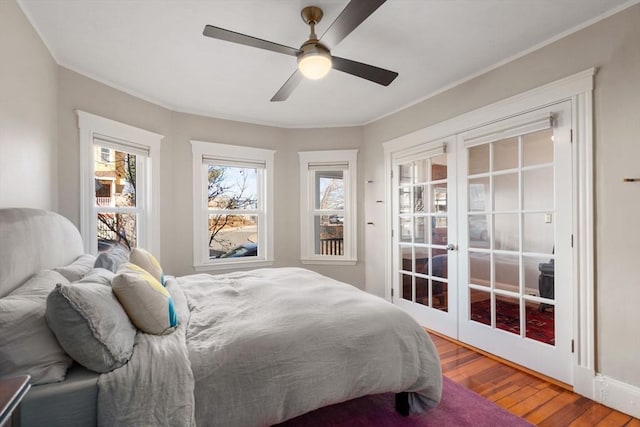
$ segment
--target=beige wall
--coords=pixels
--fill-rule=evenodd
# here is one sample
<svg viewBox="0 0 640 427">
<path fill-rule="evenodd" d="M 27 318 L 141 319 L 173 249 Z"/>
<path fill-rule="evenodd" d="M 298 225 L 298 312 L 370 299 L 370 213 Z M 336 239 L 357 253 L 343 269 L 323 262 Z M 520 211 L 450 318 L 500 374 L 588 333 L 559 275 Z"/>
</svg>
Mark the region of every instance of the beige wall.
<svg viewBox="0 0 640 427">
<path fill-rule="evenodd" d="M 362 128 L 300 129 L 285 129 L 211 118 L 174 112 L 129 95 L 60 66 L 59 77 L 59 120 L 60 162 L 59 186 L 66 190 L 60 193 L 60 212 L 78 225 L 80 216 L 79 193 L 79 140 L 75 110 L 82 110 L 164 135 L 161 152 L 162 177 L 161 184 L 161 263 L 170 274 L 181 275 L 193 273 L 192 201 L 192 160 L 190 140 L 194 140 L 270 149 L 275 150 L 275 209 L 274 234 L 276 266 L 299 266 L 299 199 L 298 151 L 311 150 L 359 148 L 362 141 Z M 308 266 L 317 271 L 364 288 L 364 265 L 361 261 L 355 266 L 339 267 Z M 359 249 L 365 246 L 360 232 Z"/>
<path fill-rule="evenodd" d="M 636 5 L 609 18 L 414 106 L 368 125 L 364 127 L 365 171 L 366 177 L 380 183 L 384 180 L 382 143 L 389 140 L 592 67 L 598 67 L 594 89 L 596 218 L 596 238 L 597 370 L 605 375 L 636 386 L 640 386 L 640 371 L 635 360 L 640 351 L 639 331 L 640 319 L 640 265 L 638 261 L 640 236 L 640 228 L 636 225 L 640 216 L 640 183 L 623 183 L 623 177 L 640 177 L 640 5 Z M 366 278 L 368 290 L 381 296 L 384 291 L 384 263 L 382 247 L 376 247 L 371 235 L 367 234 Z M 384 218 L 384 208 L 375 202 L 381 195 L 380 184 L 365 192 L 365 209 L 369 217 Z"/>
<path fill-rule="evenodd" d="M 56 210 L 58 204 L 57 165 L 57 137 L 57 65 L 45 46 L 14 1 L 0 1 L 0 207 L 30 207 Z"/>
</svg>

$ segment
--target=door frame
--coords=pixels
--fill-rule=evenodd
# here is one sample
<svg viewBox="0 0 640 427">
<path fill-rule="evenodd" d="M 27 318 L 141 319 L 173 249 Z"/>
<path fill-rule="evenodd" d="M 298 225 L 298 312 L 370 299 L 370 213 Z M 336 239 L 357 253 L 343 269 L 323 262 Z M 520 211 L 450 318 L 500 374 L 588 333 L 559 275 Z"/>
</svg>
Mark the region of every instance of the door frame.
<svg viewBox="0 0 640 427">
<path fill-rule="evenodd" d="M 572 325 L 574 346 L 573 361 L 573 387 L 577 393 L 593 399 L 595 394 L 595 340 L 594 263 L 594 214 L 593 149 L 593 88 L 596 69 L 592 68 L 556 81 L 438 123 L 383 143 L 385 168 L 385 185 L 387 200 L 392 200 L 391 177 L 393 154 L 439 139 L 445 139 L 457 134 L 567 100 L 571 102 L 572 120 L 572 209 L 572 233 L 574 237 L 574 250 L 572 256 L 572 302 L 574 309 Z M 385 296 L 391 300 L 392 274 L 392 232 L 393 217 L 390 202 L 385 211 Z"/>
</svg>

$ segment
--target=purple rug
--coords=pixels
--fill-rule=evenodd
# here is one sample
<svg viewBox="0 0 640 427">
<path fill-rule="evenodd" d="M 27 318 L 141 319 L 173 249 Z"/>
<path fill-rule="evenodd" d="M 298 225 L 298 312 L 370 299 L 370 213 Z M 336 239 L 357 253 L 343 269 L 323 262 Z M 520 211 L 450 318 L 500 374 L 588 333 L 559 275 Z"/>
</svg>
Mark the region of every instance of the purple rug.
<svg viewBox="0 0 640 427">
<path fill-rule="evenodd" d="M 427 426 L 486 427 L 504 426 L 515 427 L 532 426 L 527 421 L 510 413 L 482 397 L 443 376 L 443 392 L 441 402 L 437 407 L 419 415 L 412 415 L 408 417 L 402 417 L 395 410 L 395 395 L 390 393 L 368 396 L 333 405 L 319 409 L 279 424 L 278 427 L 363 427 L 376 426 L 423 427 Z"/>
</svg>

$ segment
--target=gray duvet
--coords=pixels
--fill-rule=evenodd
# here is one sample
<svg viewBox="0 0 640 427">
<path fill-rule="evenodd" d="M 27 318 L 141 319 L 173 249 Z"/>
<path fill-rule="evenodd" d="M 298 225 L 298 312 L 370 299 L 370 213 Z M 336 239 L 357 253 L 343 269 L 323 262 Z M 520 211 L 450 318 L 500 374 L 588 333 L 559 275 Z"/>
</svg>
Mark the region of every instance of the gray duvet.
<svg viewBox="0 0 640 427">
<path fill-rule="evenodd" d="M 441 395 L 442 380 L 438 355 L 428 335 L 410 316 L 390 303 L 345 284 L 307 270 L 296 268 L 273 268 L 211 276 L 202 274 L 168 280 L 167 288 L 174 294 L 179 309 L 185 295 L 188 308 L 177 331 L 172 335 L 150 338 L 140 332 L 132 359 L 127 365 L 101 377 L 98 409 L 102 425 L 194 425 L 193 411 L 198 426 L 252 427 L 272 425 L 324 406 L 369 394 L 409 391 L 411 410 L 420 412 L 437 404 Z M 170 340 L 170 346 L 160 345 L 162 340 Z M 130 389 L 123 397 L 118 394 L 123 389 Z"/>
</svg>

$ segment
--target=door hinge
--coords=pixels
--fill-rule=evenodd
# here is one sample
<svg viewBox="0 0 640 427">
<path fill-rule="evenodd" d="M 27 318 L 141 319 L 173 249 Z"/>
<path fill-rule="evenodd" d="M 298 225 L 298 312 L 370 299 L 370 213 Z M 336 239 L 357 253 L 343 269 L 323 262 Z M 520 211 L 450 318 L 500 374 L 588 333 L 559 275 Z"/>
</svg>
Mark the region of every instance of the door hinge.
<svg viewBox="0 0 640 427">
<path fill-rule="evenodd" d="M 574 245 L 574 236 L 572 233 L 571 238 L 571 246 L 573 249 Z"/>
<path fill-rule="evenodd" d="M 575 342 L 572 338 L 571 343 L 571 353 L 574 353 L 575 351 Z"/>
<path fill-rule="evenodd" d="M 391 179 L 393 179 L 393 174 L 394 176 L 393 172 L 393 169 L 391 169 L 390 174 Z"/>
<path fill-rule="evenodd" d="M 391 232 L 391 236 L 393 239 L 394 235 L 394 231 L 392 228 Z"/>
<path fill-rule="evenodd" d="M 572 144 L 573 140 L 573 129 L 571 129 L 570 132 L 570 141 Z"/>
<path fill-rule="evenodd" d="M 394 295 L 394 290 L 395 289 L 391 288 L 391 301 L 393 301 Z"/>
</svg>

